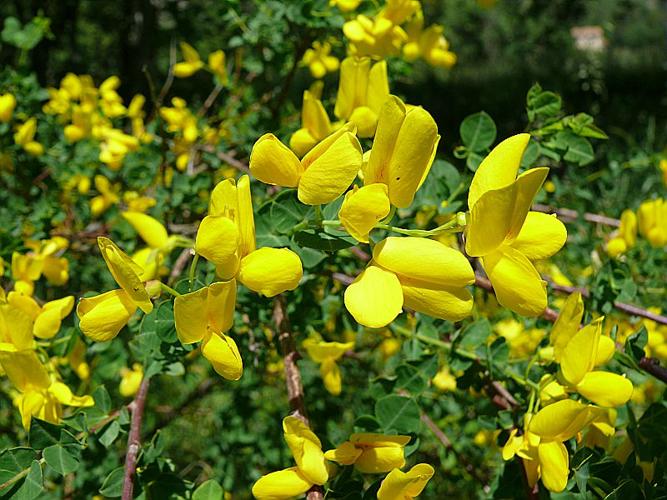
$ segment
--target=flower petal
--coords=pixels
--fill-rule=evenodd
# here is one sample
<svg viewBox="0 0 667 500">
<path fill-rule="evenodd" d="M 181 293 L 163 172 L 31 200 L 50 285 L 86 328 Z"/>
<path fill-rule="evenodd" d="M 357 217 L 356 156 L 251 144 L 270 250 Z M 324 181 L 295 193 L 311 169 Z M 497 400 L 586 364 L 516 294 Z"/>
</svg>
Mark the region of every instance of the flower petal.
<svg viewBox="0 0 667 500">
<path fill-rule="evenodd" d="M 562 442 L 554 441 L 549 442 L 540 443 L 538 447 L 538 456 L 540 464 L 541 478 L 543 484 L 549 491 L 557 493 L 562 491 L 566 488 L 569 471 L 569 458 L 567 450 Z"/>
<path fill-rule="evenodd" d="M 252 174 L 259 180 L 267 184 L 276 185 L 284 187 L 297 187 L 303 169 L 296 155 L 276 137 L 272 134 L 265 134 L 256 141 L 251 152 L 249 168 Z"/>
<path fill-rule="evenodd" d="M 517 237 L 511 244 L 511 246 L 523 253 L 528 259 L 533 260 L 545 259 L 552 256 L 561 249 L 567 238 L 567 232 L 564 224 L 553 215 L 533 211 L 529 212 L 521 229 Z"/>
<path fill-rule="evenodd" d="M 550 342 L 554 349 L 554 357 L 557 362 L 560 362 L 563 350 L 571 338 L 575 335 L 579 328 L 584 312 L 584 305 L 580 292 L 574 292 L 568 296 L 551 330 L 550 337 Z"/>
<path fill-rule="evenodd" d="M 284 436 L 297 464 L 299 470 L 307 479 L 313 483 L 321 485 L 325 483 L 328 479 L 328 472 L 320 441 L 307 425 L 303 421 L 296 417 L 288 416 L 283 421 Z"/>
<path fill-rule="evenodd" d="M 301 495 L 307 492 L 313 484 L 303 474 L 296 466 L 290 468 L 275 472 L 263 476 L 252 486 L 252 494 L 258 500 L 287 500 Z"/>
<path fill-rule="evenodd" d="M 143 271 L 139 266 L 110 239 L 103 237 L 97 237 L 98 245 L 109 270 L 118 284 L 126 293 L 131 300 L 147 314 L 151 312 L 153 308 L 150 298 L 139 276 Z"/>
<path fill-rule="evenodd" d="M 585 374 L 582 380 L 576 386 L 578 392 L 594 403 L 604 407 L 617 407 L 625 404 L 632 397 L 633 387 L 632 382 L 625 377 L 614 373 L 599 371 L 593 371 Z"/>
<path fill-rule="evenodd" d="M 396 275 L 377 266 L 371 265 L 365 269 L 345 291 L 344 300 L 346 308 L 359 324 L 373 328 L 379 328 L 385 326 L 395 319 L 402 309 L 403 303 L 403 294 L 399 280 Z"/>
<path fill-rule="evenodd" d="M 522 157 L 530 139 L 530 135 L 524 133 L 515 135 L 506 139 L 497 145 L 482 162 L 476 171 L 469 189 L 468 202 L 469 208 L 472 209 L 482 195 L 489 191 L 505 187 L 514 182 L 521 162 Z"/>
<path fill-rule="evenodd" d="M 387 500 L 406 499 L 413 498 L 421 493 L 428 482 L 434 473 L 433 467 L 428 464 L 422 464 L 416 465 L 406 473 L 397 468 L 391 471 L 383 480 L 377 493 L 378 500 Z"/>
<path fill-rule="evenodd" d="M 462 253 L 435 240 L 416 237 L 388 237 L 373 248 L 373 261 L 378 265 L 398 275 L 401 280 L 405 277 L 410 279 L 447 287 L 462 287 L 474 283 L 474 273 L 469 262 Z"/>
<path fill-rule="evenodd" d="M 602 325 L 602 318 L 598 318 L 590 324 L 579 330 L 569 341 L 565 347 L 560 362 L 560 366 L 564 379 L 569 383 L 573 385 L 579 384 L 585 375 L 592 370 L 595 365 Z"/>
<path fill-rule="evenodd" d="M 166 247 L 169 237 L 166 229 L 163 224 L 154 218 L 144 213 L 131 211 L 122 212 L 122 215 L 139 234 L 149 247 L 156 249 L 160 249 Z"/>
<path fill-rule="evenodd" d="M 531 420 L 529 426 L 530 432 L 535 434 L 545 441 L 550 441 L 554 440 L 565 441 L 572 438 L 594 419 L 596 415 L 591 406 L 569 399 L 556 402 L 541 409 Z"/>
<path fill-rule="evenodd" d="M 81 299 L 77 306 L 76 312 L 80 321 L 79 326 L 82 332 L 88 337 L 97 342 L 104 342 L 113 339 L 128 322 L 131 316 L 135 313 L 137 306 L 124 290 L 113 290 L 97 296 Z"/>
<path fill-rule="evenodd" d="M 200 341 L 207 335 L 208 316 L 207 313 L 208 287 L 196 291 L 176 297 L 174 304 L 174 318 L 176 331 L 180 341 L 184 344 L 188 344 Z"/>
<path fill-rule="evenodd" d="M 223 333 L 213 333 L 204 338 L 201 347 L 202 354 L 211 364 L 217 373 L 226 379 L 231 380 L 238 380 L 242 376 L 243 370 L 243 362 L 237 346 L 234 340 Z"/>
<path fill-rule="evenodd" d="M 229 280 L 231 281 L 213 283 L 208 287 L 207 308 L 207 314 L 210 327 L 216 332 L 226 332 L 232 328 L 234 320 L 234 313 L 236 302 L 236 279 Z"/>
<path fill-rule="evenodd" d="M 493 285 L 498 303 L 523 316 L 533 317 L 542 314 L 547 305 L 546 284 L 530 261 L 522 254 L 511 247 L 506 246 L 501 249 L 486 256 L 481 259 L 482 265 Z"/>
<path fill-rule="evenodd" d="M 404 299 L 404 306 L 414 310 L 436 318 L 452 321 L 459 321 L 467 317 L 471 314 L 474 302 L 471 294 L 466 288 L 444 287 L 423 287 L 424 283 L 407 279 L 400 278 Z"/>
<path fill-rule="evenodd" d="M 243 285 L 252 290 L 268 297 L 272 297 L 286 291 L 295 289 L 303 276 L 303 270 L 301 261 L 298 255 L 289 249 L 264 247 L 254 251 L 242 259 L 239 270 L 238 279 Z"/>
<path fill-rule="evenodd" d="M 336 199 L 347 190 L 362 166 L 362 149 L 356 136 L 345 127 L 330 136 L 312 149 L 302 160 L 305 170 L 300 179 L 298 189 L 298 198 L 303 204 L 316 205 L 328 203 Z"/>
<path fill-rule="evenodd" d="M 380 108 L 379 112 L 377 128 L 374 139 L 368 162 L 363 171 L 365 184 L 382 183 L 389 185 L 389 166 L 396 142 L 407 112 L 404 104 L 397 96 L 389 96 L 388 98 Z"/>
<path fill-rule="evenodd" d="M 230 218 L 223 216 L 214 216 L 208 215 L 201 222 L 196 235 L 195 248 L 196 252 L 216 265 L 218 273 L 223 279 L 229 279 L 236 274 L 238 267 L 238 260 L 237 251 L 239 243 L 239 233 L 237 225 Z"/>
<path fill-rule="evenodd" d="M 368 239 L 369 233 L 378 222 L 387 216 L 390 210 L 390 205 L 388 195 L 388 189 L 385 184 L 377 183 L 366 185 L 360 189 L 355 186 L 353 190 L 348 191 L 339 212 L 339 220 L 348 233 L 360 242 L 368 243 Z"/>
</svg>

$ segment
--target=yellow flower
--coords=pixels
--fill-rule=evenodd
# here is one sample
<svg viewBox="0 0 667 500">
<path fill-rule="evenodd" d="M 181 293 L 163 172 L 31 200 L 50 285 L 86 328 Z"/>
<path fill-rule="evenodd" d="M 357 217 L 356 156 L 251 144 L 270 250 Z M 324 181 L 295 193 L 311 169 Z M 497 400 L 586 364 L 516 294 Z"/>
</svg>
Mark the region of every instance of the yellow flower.
<svg viewBox="0 0 667 500">
<path fill-rule="evenodd" d="M 667 159 L 664 158 L 660 160 L 659 165 L 659 169 L 661 170 L 663 177 L 663 182 L 667 187 Z"/>
<path fill-rule="evenodd" d="M 119 385 L 119 393 L 124 397 L 132 397 L 137 393 L 142 382 L 144 373 L 141 365 L 137 363 L 133 363 L 132 370 L 124 367 L 121 370 L 121 381 Z"/>
<path fill-rule="evenodd" d="M 401 46 L 407 41 L 408 37 L 405 31 L 396 23 L 386 17 L 379 15 L 372 19 L 363 15 L 359 15 L 354 19 L 343 24 L 343 31 L 350 43 L 350 54 L 360 56 L 370 56 L 383 58 L 400 54 Z"/>
<path fill-rule="evenodd" d="M 228 82 L 228 77 L 226 65 L 226 57 L 224 51 L 218 50 L 209 54 L 208 59 L 208 64 L 209 68 L 213 74 L 217 76 L 221 85 L 226 85 Z"/>
<path fill-rule="evenodd" d="M 317 205 L 331 202 L 345 192 L 356 176 L 362 164 L 362 150 L 358 140 L 353 132 L 353 126 L 346 125 L 320 142 L 299 161 L 298 157 L 272 134 L 266 134 L 259 138 L 253 147 L 250 159 L 250 170 L 257 179 L 265 183 L 285 187 L 298 187 L 298 198 L 304 204 Z"/>
<path fill-rule="evenodd" d="M 307 49 L 305 52 L 301 62 L 308 67 L 313 78 L 320 79 L 324 77 L 329 72 L 335 72 L 339 66 L 339 60 L 334 56 L 330 55 L 331 49 L 331 44 L 327 42 L 314 41 L 311 48 Z"/>
<path fill-rule="evenodd" d="M 614 236 L 607 243 L 605 249 L 610 257 L 615 258 L 621 254 L 625 253 L 629 249 L 633 247 L 636 243 L 637 233 L 637 218 L 635 214 L 632 210 L 627 209 L 622 212 L 619 229 L 611 235 Z"/>
<path fill-rule="evenodd" d="M 373 262 L 346 288 L 344 300 L 346 307 L 358 323 L 371 328 L 379 328 L 387 325 L 400 313 L 403 306 L 438 318 L 458 321 L 469 315 L 473 304 L 472 296 L 465 287 L 474 282 L 474 273 L 468 261 L 461 253 L 434 240 L 414 237 L 388 237 L 373 248 Z"/>
<path fill-rule="evenodd" d="M 362 0 L 329 0 L 329 6 L 337 6 L 341 11 L 346 12 L 354 11 L 358 7 Z"/>
<path fill-rule="evenodd" d="M 435 472 L 432 466 L 425 463 L 414 465 L 408 472 L 402 472 L 397 468 L 391 471 L 383 480 L 377 493 L 378 500 L 410 500 L 418 496 L 423 490 Z"/>
<path fill-rule="evenodd" d="M 88 337 L 97 342 L 105 342 L 113 339 L 128 322 L 131 317 L 137 310 L 137 306 L 124 290 L 114 290 L 89 298 L 82 298 L 77 305 L 76 312 L 80 321 L 79 326 L 82 332 Z"/>
<path fill-rule="evenodd" d="M 194 292 L 176 297 L 174 304 L 174 315 L 176 331 L 180 340 L 183 344 L 187 344 L 202 341 L 201 349 L 202 355 L 208 359 L 217 373 L 229 380 L 237 380 L 241 377 L 243 369 L 242 360 L 234 339 L 224 334 L 233 326 L 233 319 L 236 296 L 236 283 L 234 279 L 224 282 L 217 282 Z"/>
<path fill-rule="evenodd" d="M 16 104 L 16 100 L 13 94 L 8 93 L 6 94 L 0 94 L 0 122 L 5 123 L 9 122 L 11 120 Z"/>
<path fill-rule="evenodd" d="M 424 181 L 432 165 L 440 138 L 435 121 L 427 111 L 420 107 L 413 107 L 408 110 L 402 101 L 394 96 L 390 96 L 380 110 L 376 133 L 368 162 L 363 168 L 365 186 L 379 182 L 388 186 L 388 196 L 391 204 L 399 208 L 406 208 L 412 203 L 415 193 Z"/>
<path fill-rule="evenodd" d="M 663 198 L 658 198 L 653 200 L 643 202 L 638 209 L 638 219 L 639 233 L 648 240 L 653 247 L 664 247 L 667 243 L 667 203 Z"/>
<path fill-rule="evenodd" d="M 74 345 L 68 355 L 66 361 L 79 378 L 84 381 L 88 380 L 90 377 L 90 368 L 85 358 L 86 350 L 86 345 L 77 337 Z"/>
<path fill-rule="evenodd" d="M 405 465 L 404 450 L 405 445 L 411 440 L 410 436 L 376 434 L 372 433 L 355 433 L 350 436 L 349 440 L 344 442 L 335 449 L 327 451 L 324 455 L 327 459 L 343 465 L 354 465 L 356 469 L 363 473 L 384 473 L 396 468 L 400 468 Z"/>
<path fill-rule="evenodd" d="M 101 175 L 96 175 L 94 178 L 94 183 L 95 187 L 99 193 L 99 195 L 91 199 L 90 204 L 91 212 L 93 216 L 97 216 L 104 212 L 119 201 L 119 195 L 118 197 L 119 185 L 112 185 L 110 181 L 105 177 Z"/>
<path fill-rule="evenodd" d="M 348 191 L 345 196 L 344 200 L 339 211 L 339 219 L 341 224 L 352 237 L 361 242 L 369 243 L 369 234 L 376 224 L 386 217 L 390 211 L 390 203 L 388 195 L 388 186 L 381 183 L 375 183 L 359 188 L 355 185 L 352 190 Z"/>
<path fill-rule="evenodd" d="M 34 344 L 33 339 L 33 320 L 30 313 L 25 312 L 23 308 L 17 307 L 7 302 L 3 291 L 0 295 L 0 351 L 6 351 L 13 352 L 32 348 Z"/>
<path fill-rule="evenodd" d="M 303 96 L 303 100 L 301 117 L 302 127 L 293 134 L 290 139 L 290 147 L 298 157 L 302 157 L 318 143 L 334 132 L 334 128 L 322 103 L 311 91 L 305 90 Z"/>
<path fill-rule="evenodd" d="M 293 467 L 262 476 L 252 487 L 252 494 L 259 500 L 284 500 L 301 495 L 309 490 L 314 484 L 323 485 L 328 479 L 329 475 L 325 459 L 321 447 L 321 442 L 305 423 L 295 417 L 289 416 L 283 419 L 284 436 L 297 465 Z"/>
<path fill-rule="evenodd" d="M 450 373 L 449 367 L 443 366 L 435 375 L 432 380 L 433 385 L 439 390 L 443 392 L 448 392 L 456 390 L 457 386 L 456 377 Z"/>
<path fill-rule="evenodd" d="M 43 268 L 44 260 L 33 254 L 24 255 L 14 251 L 12 255 L 11 271 L 15 289 L 28 295 L 32 295 L 34 288 L 33 282 L 40 278 Z"/>
<path fill-rule="evenodd" d="M 204 66 L 197 51 L 190 45 L 185 42 L 180 42 L 180 46 L 183 57 L 185 61 L 175 64 L 173 69 L 174 75 L 178 78 L 186 78 L 191 76 Z"/>
<path fill-rule="evenodd" d="M 61 403 L 69 406 L 86 407 L 93 406 L 94 402 L 92 396 L 75 396 L 67 386 L 54 378 L 50 377 L 45 366 L 40 362 L 35 352 L 31 350 L 25 350 L 13 352 L 4 352 L 0 350 L 0 363 L 10 381 L 20 393 L 13 401 L 20 411 L 24 428 L 29 431 L 32 416 L 58 425 L 62 414 Z"/>
<path fill-rule="evenodd" d="M 389 97 L 389 88 L 386 61 L 380 61 L 372 65 L 369 57 L 348 57 L 341 62 L 339 84 L 334 112 L 335 116 L 341 120 L 352 122 L 356 126 L 359 137 L 366 138 L 372 137 L 375 133 L 379 113 L 382 106 Z"/>
<path fill-rule="evenodd" d="M 126 134 L 119 130 L 111 128 L 103 132 L 103 141 L 100 145 L 100 151 L 99 160 L 104 163 L 113 170 L 118 170 L 122 165 L 123 160 L 128 153 L 132 151 L 136 151 L 139 147 L 139 142 L 136 137 Z"/>
<path fill-rule="evenodd" d="M 41 156 L 44 152 L 44 147 L 38 142 L 34 141 L 34 137 L 37 130 L 37 123 L 36 118 L 33 117 L 28 120 L 19 126 L 14 136 L 14 140 L 16 144 L 21 146 L 26 152 L 33 156 Z"/>
<path fill-rule="evenodd" d="M 379 16 L 389 20 L 395 24 L 401 24 L 407 20 L 411 16 L 421 10 L 421 6 L 419 0 L 387 0 L 386 5 L 380 13 Z"/>
<path fill-rule="evenodd" d="M 7 301 L 11 306 L 21 310 L 29 316 L 32 322 L 32 332 L 35 337 L 42 339 L 49 339 L 55 336 L 60 329 L 62 320 L 72 311 L 74 304 L 74 297 L 70 296 L 47 302 L 42 307 L 31 297 L 18 292 L 13 291 L 8 294 Z"/>
<path fill-rule="evenodd" d="M 519 134 L 504 141 L 494 148 L 477 169 L 469 190 L 468 203 L 471 211 L 466 231 L 466 251 L 470 256 L 479 257 L 483 267 L 492 283 L 499 303 L 517 313 L 527 316 L 541 315 L 547 305 L 546 285 L 530 260 L 544 259 L 556 253 L 564 245 L 567 235 L 565 227 L 555 216 L 529 211 L 534 197 L 544 181 L 549 168 L 536 168 L 528 170 L 517 177 L 518 168 L 530 137 L 528 134 Z"/>
<path fill-rule="evenodd" d="M 326 342 L 316 337 L 311 337 L 304 340 L 302 344 L 311 359 L 320 364 L 320 373 L 327 391 L 333 395 L 338 395 L 341 393 L 342 383 L 340 371 L 336 363 L 345 353 L 354 348 L 354 342 L 343 343 L 335 342 Z"/>
<path fill-rule="evenodd" d="M 133 212 L 146 212 L 150 208 L 156 205 L 156 200 L 152 197 L 140 195 L 137 191 L 127 191 L 123 193 L 123 202 L 128 206 L 128 211 Z"/>
</svg>

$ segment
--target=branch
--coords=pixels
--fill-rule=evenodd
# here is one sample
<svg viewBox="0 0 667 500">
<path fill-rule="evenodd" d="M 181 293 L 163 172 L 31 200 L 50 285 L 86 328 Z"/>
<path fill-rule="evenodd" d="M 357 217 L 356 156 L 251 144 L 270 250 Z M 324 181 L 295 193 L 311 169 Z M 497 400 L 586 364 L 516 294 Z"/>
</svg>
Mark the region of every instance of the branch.
<svg viewBox="0 0 667 500">
<path fill-rule="evenodd" d="M 134 478 L 140 446 L 141 426 L 150 379 L 145 376 L 142 381 L 138 392 L 134 400 L 129 406 L 132 413 L 130 431 L 129 433 L 125 465 L 125 471 L 122 490 L 122 500 L 132 500 L 133 496 Z"/>
<path fill-rule="evenodd" d="M 551 214 L 555 214 L 564 222 L 572 222 L 578 220 L 581 216 L 585 221 L 607 226 L 616 227 L 620 227 L 620 220 L 602 215 L 590 213 L 584 213 L 582 217 L 577 211 L 567 208 L 557 208 L 541 204 L 534 204 L 531 210 Z"/>
<path fill-rule="evenodd" d="M 207 98 L 203 104 L 198 111 L 197 116 L 202 117 L 206 115 L 213 104 L 217 98 L 220 92 L 222 91 L 223 87 L 221 84 L 216 84 Z"/>
<path fill-rule="evenodd" d="M 223 152 L 218 152 L 217 154 L 218 158 L 224 161 L 233 167 L 247 174 L 251 174 L 248 165 L 240 161 L 233 156 L 227 153 Z"/>
<path fill-rule="evenodd" d="M 173 283 L 175 279 L 179 277 L 183 271 L 191 257 L 194 255 L 194 250 L 187 248 L 183 249 L 181 253 L 175 262 L 169 277 L 169 283 Z"/>
<path fill-rule="evenodd" d="M 303 387 L 300 372 L 296 362 L 300 357 L 296 349 L 295 342 L 292 334 L 286 307 L 284 296 L 278 295 L 274 300 L 274 304 L 273 319 L 277 330 L 283 356 L 285 376 L 289 403 L 292 410 L 292 414 L 304 422 L 309 427 L 310 425 L 305 408 Z M 317 485 L 313 485 L 307 493 L 307 500 L 323 500 L 323 491 L 321 487 Z"/>
<path fill-rule="evenodd" d="M 661 366 L 659 360 L 652 358 L 642 357 L 638 364 L 641 368 L 658 379 L 667 384 L 667 369 Z"/>
</svg>

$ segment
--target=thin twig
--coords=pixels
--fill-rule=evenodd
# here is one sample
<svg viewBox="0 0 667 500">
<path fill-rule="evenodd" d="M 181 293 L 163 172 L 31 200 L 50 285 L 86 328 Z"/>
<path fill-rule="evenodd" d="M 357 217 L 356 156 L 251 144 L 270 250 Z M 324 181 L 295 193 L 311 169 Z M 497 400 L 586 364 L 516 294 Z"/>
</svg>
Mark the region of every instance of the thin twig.
<svg viewBox="0 0 667 500">
<path fill-rule="evenodd" d="M 233 167 L 247 174 L 250 174 L 250 170 L 247 164 L 240 161 L 229 154 L 224 152 L 218 152 L 217 154 L 218 158 L 224 161 Z"/>
<path fill-rule="evenodd" d="M 558 208 L 540 204 L 534 204 L 531 210 L 551 214 L 555 214 L 564 222 L 572 222 L 582 218 L 588 222 L 615 227 L 620 227 L 620 220 L 602 215 L 590 213 L 585 213 L 582 215 L 578 212 L 572 209 L 566 208 Z"/>
<path fill-rule="evenodd" d="M 175 262 L 169 277 L 169 282 L 172 283 L 180 276 L 187 264 L 190 259 L 194 254 L 194 250 L 187 248 L 183 249 L 181 253 Z"/>
<path fill-rule="evenodd" d="M 284 297 L 279 294 L 274 300 L 274 304 L 273 319 L 277 330 L 283 356 L 285 376 L 289 403 L 292 410 L 292 414 L 303 421 L 306 425 L 310 426 L 305 408 L 303 387 L 300 372 L 296 362 L 300 356 L 296 349 L 295 342 L 291 330 Z M 308 500 L 319 500 L 323 499 L 323 491 L 321 486 L 314 485 L 308 490 L 307 497 Z"/>
<path fill-rule="evenodd" d="M 197 116 L 201 118 L 206 115 L 213 104 L 222 90 L 224 85 L 218 84 L 215 86 L 198 111 Z"/>
<path fill-rule="evenodd" d="M 145 376 L 142 381 L 138 392 L 134 400 L 129 406 L 132 414 L 130 430 L 128 440 L 125 465 L 125 470 L 122 491 L 122 500 L 132 500 L 133 496 L 134 479 L 141 442 L 141 426 L 150 379 Z"/>
</svg>

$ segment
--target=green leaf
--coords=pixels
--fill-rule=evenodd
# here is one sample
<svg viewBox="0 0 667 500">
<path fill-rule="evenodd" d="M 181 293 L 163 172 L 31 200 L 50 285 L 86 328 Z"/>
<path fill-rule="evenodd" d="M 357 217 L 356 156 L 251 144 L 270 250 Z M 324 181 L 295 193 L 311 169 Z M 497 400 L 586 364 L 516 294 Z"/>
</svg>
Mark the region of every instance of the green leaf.
<svg viewBox="0 0 667 500">
<path fill-rule="evenodd" d="M 113 420 L 99 437 L 98 439 L 103 446 L 107 448 L 116 440 L 120 432 L 121 427 L 117 420 Z"/>
<path fill-rule="evenodd" d="M 294 241 L 299 245 L 303 247 L 310 248 L 327 252 L 332 253 L 345 248 L 349 248 L 357 243 L 353 238 L 336 236 L 323 232 L 319 232 L 309 229 L 310 230 L 299 231 L 294 236 Z"/>
<path fill-rule="evenodd" d="M 203 483 L 193 492 L 192 496 L 192 500 L 222 500 L 224 493 L 223 489 L 216 480 L 211 479 Z"/>
<path fill-rule="evenodd" d="M 486 345 L 486 341 L 491 333 L 491 326 L 488 320 L 484 319 L 481 319 L 470 324 L 461 332 L 458 338 L 460 339 L 459 343 L 459 347 L 468 350 L 474 350 L 481 346 Z"/>
<path fill-rule="evenodd" d="M 47 464 L 59 474 L 64 475 L 76 471 L 79 466 L 79 458 L 71 454 L 65 447 L 58 445 L 54 445 L 48 447 L 43 450 L 43 456 Z"/>
<path fill-rule="evenodd" d="M 111 399 L 106 389 L 103 385 L 99 385 L 93 393 L 93 397 L 96 406 L 99 410 L 105 414 L 108 414 L 111 410 Z"/>
<path fill-rule="evenodd" d="M 632 358 L 637 364 L 645 355 L 644 347 L 646 347 L 648 340 L 648 333 L 646 328 L 643 324 L 640 330 L 631 335 L 626 339 L 624 352 L 632 357 Z"/>
<path fill-rule="evenodd" d="M 15 477 L 16 475 L 29 468 L 31 464 L 37 457 L 37 452 L 31 448 L 23 447 L 18 447 L 3 451 L 0 455 L 0 485 Z M 12 485 L 7 488 L 0 491 L 0 496 L 7 492 L 16 485 Z"/>
<path fill-rule="evenodd" d="M 42 449 L 52 445 L 60 443 L 61 427 L 57 425 L 41 420 L 34 418 L 33 417 L 30 429 L 29 440 L 31 446 L 37 449 Z"/>
<path fill-rule="evenodd" d="M 588 164 L 594 159 L 594 152 L 592 146 L 588 140 L 582 137 L 580 137 L 569 131 L 558 132 L 555 138 L 557 147 L 565 152 L 563 159 L 566 161 L 573 162 L 581 166 Z"/>
<path fill-rule="evenodd" d="M 483 111 L 467 116 L 460 125 L 460 134 L 463 143 L 470 152 L 478 152 L 486 150 L 492 145 L 496 138 L 497 131 L 496 126 L 492 118 L 486 112 Z"/>
<path fill-rule="evenodd" d="M 396 385 L 396 389 L 402 389 L 412 394 L 420 394 L 427 386 L 427 381 L 420 371 L 413 366 L 406 364 L 396 367 L 396 374 L 397 378 Z"/>
<path fill-rule="evenodd" d="M 403 433 L 411 433 L 418 432 L 420 425 L 420 411 L 418 405 L 412 398 L 395 395 L 388 395 L 375 402 L 375 416 L 386 433 L 394 432 Z"/>
<path fill-rule="evenodd" d="M 543 91 L 539 84 L 535 84 L 529 91 L 527 95 L 527 113 L 530 122 L 540 119 L 552 118 L 559 115 L 562 104 L 561 96 L 549 91 Z"/>
<path fill-rule="evenodd" d="M 112 498 L 121 496 L 124 476 L 124 467 L 121 466 L 115 469 L 108 474 L 104 480 L 100 488 L 99 493 L 106 497 L 110 497 Z"/>
<path fill-rule="evenodd" d="M 270 225 L 274 232 L 285 234 L 291 234 L 295 226 L 300 223 L 310 220 L 313 216 L 313 212 L 312 208 L 301 203 L 298 199 L 296 190 L 292 189 L 281 191 L 278 195 L 261 206 L 258 211 L 258 218 L 268 218 Z"/>
<path fill-rule="evenodd" d="M 20 500 L 32 500 L 39 497 L 43 491 L 43 476 L 40 463 L 35 459 L 30 466 L 30 470 L 22 485 L 12 497 L 12 498 Z"/>
</svg>

